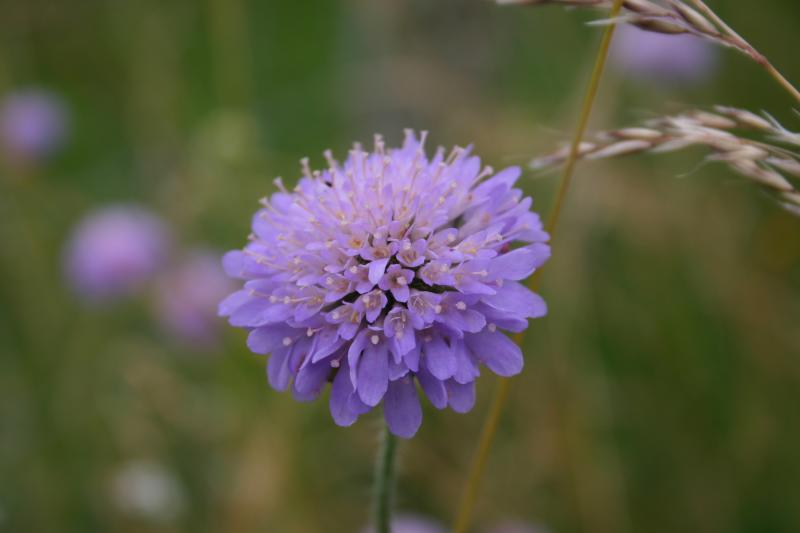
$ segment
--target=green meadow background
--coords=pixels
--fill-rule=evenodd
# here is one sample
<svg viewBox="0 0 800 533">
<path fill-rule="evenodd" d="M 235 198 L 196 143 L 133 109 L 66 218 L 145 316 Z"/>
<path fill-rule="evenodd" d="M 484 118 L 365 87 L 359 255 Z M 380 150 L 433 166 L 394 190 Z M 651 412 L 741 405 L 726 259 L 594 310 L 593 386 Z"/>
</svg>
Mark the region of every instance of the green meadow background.
<svg viewBox="0 0 800 533">
<path fill-rule="evenodd" d="M 263 358 L 246 351 L 244 332 L 225 327 L 220 348 L 196 352 L 166 338 L 152 317 L 152 290 L 111 306 L 87 308 L 65 285 L 61 263 L 65 238 L 81 215 L 109 203 L 136 202 L 168 219 L 179 246 L 228 250 L 243 245 L 258 198 L 273 191 L 272 178 L 297 179 L 301 156 L 321 167 L 326 147 L 341 155 L 355 139 L 368 143 L 377 131 L 396 144 L 406 127 L 430 130 L 431 145 L 475 144 L 477 152 L 494 168 L 525 163 L 570 135 L 600 33 L 583 25 L 596 14 L 558 9 L 501 8 L 486 0 L 0 0 L 0 94 L 35 85 L 60 93 L 71 111 L 71 132 L 64 150 L 36 172 L 19 177 L 6 165 L 0 180 L 0 532 L 202 532 L 357 533 L 368 521 L 371 472 L 381 417 L 376 411 L 346 430 L 332 424 L 325 400 L 303 405 L 267 386 Z M 719 165 L 698 165 L 702 151 L 580 164 L 542 284 L 551 314 L 531 324 L 525 345 L 526 369 L 515 381 L 480 496 L 475 531 L 515 518 L 555 533 L 800 532 L 800 219 L 783 211 L 757 189 Z M 769 112 L 800 131 L 790 97 L 748 59 L 723 49 L 718 70 L 708 83 L 688 88 L 661 87 L 608 73 L 599 96 L 592 128 L 614 127 L 689 106 L 733 105 Z M 427 407 L 419 435 L 401 447 L 397 508 L 450 524 L 495 379 L 484 371 L 475 410 L 466 416 Z M 710 0 L 719 13 L 798 82 L 800 5 L 796 0 Z M 167 486 L 148 493 L 169 507 L 157 517 L 132 510 L 119 500 L 120 475 L 134 468 L 156 471 Z M 555 189 L 557 174 L 525 172 L 520 184 L 545 214 Z"/>
</svg>

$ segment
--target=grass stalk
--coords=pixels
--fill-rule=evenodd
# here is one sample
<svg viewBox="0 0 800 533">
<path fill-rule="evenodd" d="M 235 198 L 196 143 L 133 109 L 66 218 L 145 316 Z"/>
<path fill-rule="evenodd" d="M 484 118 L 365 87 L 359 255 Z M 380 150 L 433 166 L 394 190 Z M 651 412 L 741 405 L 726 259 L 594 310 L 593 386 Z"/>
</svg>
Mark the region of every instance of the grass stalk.
<svg viewBox="0 0 800 533">
<path fill-rule="evenodd" d="M 501 415 L 509 394 L 510 380 L 505 378 L 498 378 L 497 384 L 491 406 L 484 423 L 479 439 L 478 447 L 472 459 L 466 485 L 459 506 L 453 530 L 454 533 L 467 533 L 470 525 L 489 453 L 495 436 Z M 555 235 L 555 232 L 572 179 L 579 154 L 580 145 L 585 133 L 605 66 L 616 25 L 612 23 L 607 26 L 602 38 L 583 102 L 574 138 L 571 145 L 570 152 L 562 173 L 553 206 L 545 227 L 551 236 L 551 246 Z M 609 16 L 612 20 L 618 16 L 624 0 L 614 0 Z M 540 275 L 533 275 L 528 285 L 535 291 L 539 285 Z M 524 340 L 524 331 L 515 337 L 515 341 L 521 346 Z"/>
</svg>

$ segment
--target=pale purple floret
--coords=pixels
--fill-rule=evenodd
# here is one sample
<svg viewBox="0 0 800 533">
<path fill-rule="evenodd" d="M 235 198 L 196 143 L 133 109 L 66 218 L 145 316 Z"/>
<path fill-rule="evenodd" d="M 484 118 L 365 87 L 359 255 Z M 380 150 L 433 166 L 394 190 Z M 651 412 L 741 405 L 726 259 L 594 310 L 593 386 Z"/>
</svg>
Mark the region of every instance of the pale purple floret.
<svg viewBox="0 0 800 533">
<path fill-rule="evenodd" d="M 196 250 L 161 275 L 156 293 L 156 315 L 164 330 L 173 338 L 196 349 L 211 349 L 216 347 L 218 342 L 220 320 L 216 315 L 216 309 L 219 301 L 233 290 L 232 282 L 221 268 L 217 255 L 205 250 Z"/>
<path fill-rule="evenodd" d="M 412 514 L 400 514 L 392 518 L 391 525 L 391 529 L 392 533 L 445 533 L 446 529 L 440 524 L 428 518 Z M 362 529 L 362 533 L 375 533 L 373 526 Z"/>
<path fill-rule="evenodd" d="M 75 227 L 67 244 L 65 260 L 66 276 L 78 296 L 91 301 L 125 296 L 139 289 L 154 276 L 164 263 L 167 253 L 168 238 L 166 229 L 159 218 L 142 208 L 129 205 L 119 205 L 104 208 L 89 214 Z"/>
<path fill-rule="evenodd" d="M 67 131 L 67 112 L 64 104 L 56 94 L 40 89 L 27 89 L 9 94 L 4 98 L 0 107 L 0 143 L 8 156 L 14 159 L 26 162 L 39 160 L 52 154 L 61 146 Z"/>
<path fill-rule="evenodd" d="M 475 381 L 482 365 L 502 377 L 519 374 L 524 363 L 520 349 L 502 331 L 523 331 L 530 319 L 546 315 L 545 301 L 520 284 L 549 258 L 548 238 L 537 215 L 530 211 L 531 200 L 513 187 L 521 171 L 512 167 L 496 173 L 467 149 L 456 148 L 447 155 L 441 147 L 430 160 L 424 152 L 424 141 L 408 131 L 402 148 L 388 150 L 379 136 L 371 154 L 356 146 L 342 164 L 327 154 L 329 169 L 312 173 L 304 161 L 304 175 L 292 191 L 276 180 L 279 191 L 262 201 L 264 207 L 255 214 L 250 242 L 244 249 L 227 253 L 223 261 L 227 274 L 244 281 L 244 287 L 221 302 L 219 310 L 233 325 L 251 330 L 247 345 L 256 353 L 269 354 L 268 380 L 278 390 L 291 389 L 299 400 L 313 400 L 330 381 L 330 410 L 336 424 L 349 426 L 362 414 L 381 403 L 390 430 L 399 437 L 413 437 L 422 421 L 419 389 L 437 409 L 449 407 L 458 412 L 470 411 L 475 401 Z"/>
<path fill-rule="evenodd" d="M 628 25 L 621 25 L 612 45 L 610 61 L 615 68 L 631 77 L 668 85 L 687 85 L 698 84 L 710 79 L 716 70 L 718 57 L 715 45 L 699 37 L 686 34 L 666 34 L 647 31 Z"/>
</svg>

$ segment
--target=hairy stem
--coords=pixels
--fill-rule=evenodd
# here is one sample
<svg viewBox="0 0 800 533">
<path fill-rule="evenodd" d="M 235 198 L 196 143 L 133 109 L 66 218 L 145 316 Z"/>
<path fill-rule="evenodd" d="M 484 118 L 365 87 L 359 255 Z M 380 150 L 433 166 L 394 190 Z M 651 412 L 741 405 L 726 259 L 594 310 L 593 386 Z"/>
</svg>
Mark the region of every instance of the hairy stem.
<svg viewBox="0 0 800 533">
<path fill-rule="evenodd" d="M 763 66 L 768 73 L 788 92 L 800 103 L 800 91 L 762 54 L 758 51 L 720 18 L 711 8 L 707 6 L 703 0 L 691 0 L 694 5 L 704 14 L 732 38 L 739 41 L 749 49 L 754 60 Z"/>
<path fill-rule="evenodd" d="M 391 533 L 391 509 L 394 486 L 395 468 L 395 460 L 397 441 L 385 425 L 382 431 L 380 450 L 376 463 L 374 485 L 374 520 L 376 533 Z"/>
<path fill-rule="evenodd" d="M 478 446 L 472 460 L 466 486 L 461 499 L 455 524 L 453 529 L 454 533 L 466 533 L 469 527 L 488 456 L 509 391 L 510 380 L 499 377 L 491 407 L 483 425 Z M 616 25 L 612 23 L 606 29 L 601 42 L 583 102 L 575 134 L 570 148 L 570 152 L 564 168 L 551 212 L 545 228 L 551 234 L 551 245 L 567 192 L 570 185 L 579 154 L 579 148 L 586 131 L 594 102 L 596 97 Z M 612 19 L 618 17 L 624 0 L 615 0 L 608 17 Z M 535 274 L 531 279 L 529 285 L 532 290 L 537 290 L 540 277 Z M 524 339 L 524 331 L 515 337 L 516 342 L 521 346 Z"/>
</svg>

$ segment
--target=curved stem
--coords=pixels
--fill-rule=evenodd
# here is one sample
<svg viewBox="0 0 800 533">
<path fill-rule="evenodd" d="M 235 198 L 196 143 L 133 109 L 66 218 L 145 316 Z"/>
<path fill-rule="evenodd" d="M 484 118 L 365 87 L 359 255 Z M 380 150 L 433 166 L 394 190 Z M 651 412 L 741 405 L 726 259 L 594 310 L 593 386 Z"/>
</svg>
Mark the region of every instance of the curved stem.
<svg viewBox="0 0 800 533">
<path fill-rule="evenodd" d="M 743 38 L 717 15 L 711 8 L 707 6 L 703 0 L 691 0 L 694 5 L 726 33 L 735 40 L 740 42 L 746 48 L 750 51 L 750 54 L 756 62 L 762 65 L 769 74 L 788 92 L 800 103 L 800 92 L 768 59 Z"/>
<path fill-rule="evenodd" d="M 510 379 L 499 378 L 490 410 L 484 422 L 479 441 L 478 447 L 472 460 L 466 486 L 461 499 L 455 524 L 453 529 L 453 533 L 467 533 L 489 453 L 510 388 Z M 580 144 L 585 134 L 606 61 L 616 25 L 612 23 L 606 29 L 601 42 L 583 102 L 575 134 L 571 144 L 569 156 L 565 164 L 552 210 L 545 227 L 553 240 L 566 195 L 570 185 L 579 153 Z M 608 17 L 613 20 L 617 17 L 623 4 L 623 0 L 615 0 Z M 538 273 L 531 278 L 529 285 L 533 291 L 538 288 L 540 278 Z M 524 339 L 524 332 L 515 336 L 515 340 L 520 346 Z"/>
<path fill-rule="evenodd" d="M 394 487 L 395 465 L 395 459 L 397 444 L 396 438 L 392 435 L 387 426 L 383 426 L 380 449 L 376 465 L 374 484 L 374 520 L 376 533 L 391 533 L 391 506 Z"/>
</svg>

